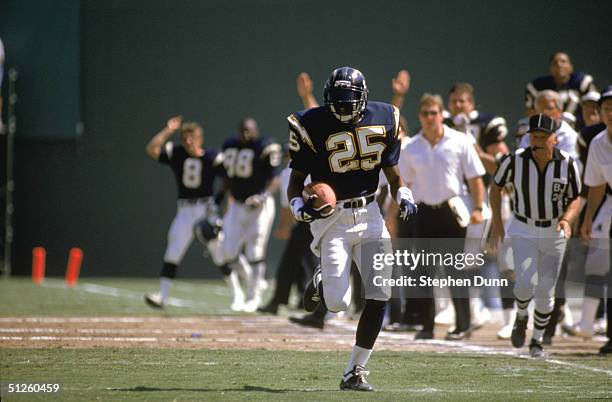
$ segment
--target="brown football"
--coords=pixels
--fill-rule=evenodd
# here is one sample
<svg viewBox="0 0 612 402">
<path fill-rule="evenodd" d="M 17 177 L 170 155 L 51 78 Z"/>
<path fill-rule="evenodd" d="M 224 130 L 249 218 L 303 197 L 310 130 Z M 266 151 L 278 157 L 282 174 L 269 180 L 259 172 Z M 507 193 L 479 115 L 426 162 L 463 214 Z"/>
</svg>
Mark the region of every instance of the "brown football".
<svg viewBox="0 0 612 402">
<path fill-rule="evenodd" d="M 314 204 L 314 208 L 318 208 L 326 204 L 330 204 L 332 206 L 330 208 L 326 208 L 320 212 L 328 213 L 330 209 L 334 209 L 336 205 L 336 196 L 332 188 L 328 184 L 321 182 L 312 182 L 305 186 L 302 195 L 305 203 L 311 195 L 315 194 L 317 197 Z"/>
</svg>

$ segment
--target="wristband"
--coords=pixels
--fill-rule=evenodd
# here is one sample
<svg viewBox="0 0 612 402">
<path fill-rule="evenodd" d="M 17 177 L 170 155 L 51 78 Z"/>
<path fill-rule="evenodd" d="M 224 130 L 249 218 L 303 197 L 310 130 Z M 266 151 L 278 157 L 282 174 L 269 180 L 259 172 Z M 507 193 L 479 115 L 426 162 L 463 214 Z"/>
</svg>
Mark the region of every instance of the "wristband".
<svg viewBox="0 0 612 402">
<path fill-rule="evenodd" d="M 571 225 L 570 221 L 566 218 L 562 218 L 559 220 L 560 222 L 563 221 L 567 222 L 570 226 Z"/>
<path fill-rule="evenodd" d="M 396 200 L 399 205 L 402 199 L 406 199 L 412 203 L 415 203 L 414 202 L 411 190 L 407 187 L 403 186 L 399 187 L 397 192 L 396 199 Z"/>
</svg>

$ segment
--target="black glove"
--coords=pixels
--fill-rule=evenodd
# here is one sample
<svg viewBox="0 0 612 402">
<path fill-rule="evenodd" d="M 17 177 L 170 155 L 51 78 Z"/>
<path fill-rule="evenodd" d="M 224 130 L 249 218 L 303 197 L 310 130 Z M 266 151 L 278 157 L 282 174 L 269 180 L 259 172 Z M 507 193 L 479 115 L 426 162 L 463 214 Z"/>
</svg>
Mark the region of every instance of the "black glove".
<svg viewBox="0 0 612 402">
<path fill-rule="evenodd" d="M 401 220 L 406 221 L 410 218 L 409 217 L 417 213 L 418 209 L 417 205 L 404 198 L 400 200 L 399 208 L 399 212 L 400 210 L 399 216 Z"/>
<path fill-rule="evenodd" d="M 309 223 L 317 219 L 323 219 L 329 217 L 334 211 L 333 207 L 329 204 L 325 204 L 317 208 L 314 207 L 314 203 L 317 199 L 316 195 L 311 195 L 307 201 L 300 207 L 294 208 L 296 206 L 295 201 L 292 205 L 292 211 L 294 216 L 296 220 L 304 222 Z"/>
</svg>

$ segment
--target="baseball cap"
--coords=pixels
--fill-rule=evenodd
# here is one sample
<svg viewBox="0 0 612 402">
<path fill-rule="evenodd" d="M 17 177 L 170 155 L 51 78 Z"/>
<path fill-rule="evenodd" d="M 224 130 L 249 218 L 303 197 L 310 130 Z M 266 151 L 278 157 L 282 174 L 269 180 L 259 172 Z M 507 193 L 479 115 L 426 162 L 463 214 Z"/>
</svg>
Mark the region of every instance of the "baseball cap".
<svg viewBox="0 0 612 402">
<path fill-rule="evenodd" d="M 597 103 L 600 99 L 601 96 L 599 92 L 593 91 L 589 91 L 589 92 L 582 96 L 581 99 L 581 103 L 587 102 L 592 101 L 590 102 L 595 102 Z"/>
<path fill-rule="evenodd" d="M 601 96 L 599 100 L 599 104 L 602 104 L 604 100 L 612 98 L 612 85 L 608 85 L 601 93 Z"/>
<path fill-rule="evenodd" d="M 531 116 L 529 119 L 529 126 L 528 133 L 535 131 L 542 131 L 550 133 L 554 133 L 559 127 L 557 122 L 551 118 L 541 113 Z"/>
</svg>

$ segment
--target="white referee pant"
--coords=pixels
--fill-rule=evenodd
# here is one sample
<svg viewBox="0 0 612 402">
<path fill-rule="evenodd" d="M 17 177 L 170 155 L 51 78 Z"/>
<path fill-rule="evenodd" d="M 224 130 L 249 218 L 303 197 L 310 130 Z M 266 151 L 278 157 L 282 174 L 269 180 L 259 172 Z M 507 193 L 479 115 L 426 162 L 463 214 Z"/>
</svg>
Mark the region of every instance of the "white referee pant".
<svg viewBox="0 0 612 402">
<path fill-rule="evenodd" d="M 179 265 L 194 238 L 193 228 L 196 223 L 208 217 L 215 209 L 214 202 L 212 197 L 207 197 L 194 200 L 189 200 L 179 199 L 177 202 L 177 212 L 171 224 L 167 237 L 167 245 L 164 257 L 164 262 Z"/>
<path fill-rule="evenodd" d="M 252 263 L 264 260 L 266 256 L 267 247 L 275 214 L 275 202 L 272 196 L 268 196 L 266 200 L 260 207 L 254 208 L 248 207 L 243 203 L 235 201 L 230 205 L 226 214 L 223 219 L 223 238 L 220 245 L 220 250 L 222 257 L 226 263 L 236 260 L 243 249 L 247 260 Z"/>
<path fill-rule="evenodd" d="M 365 206 L 357 208 L 345 208 L 341 205 L 348 200 L 338 201 L 334 214 L 327 218 L 313 221 L 310 225 L 314 240 L 311 247 L 314 253 L 321 258 L 321 264 L 323 291 L 326 306 L 331 312 L 348 311 L 351 299 L 350 275 L 351 261 L 355 262 L 361 276 L 365 291 L 365 298 L 384 301 L 390 299 L 391 291 L 390 286 L 376 286 L 372 284 L 373 276 L 377 275 L 386 278 L 391 278 L 392 265 L 377 271 L 373 270 L 373 253 L 392 253 L 390 237 L 377 203 L 373 201 Z"/>
<path fill-rule="evenodd" d="M 538 227 L 532 224 L 524 223 L 513 217 L 509 227 L 509 233 L 513 254 L 515 273 L 515 280 L 514 295 L 519 305 L 523 302 L 528 302 L 533 298 L 535 302 L 535 308 L 539 313 L 546 314 L 552 312 L 554 304 L 555 288 L 567 242 L 562 231 L 557 232 L 556 227 L 559 220 L 553 220 L 550 227 Z"/>
</svg>

